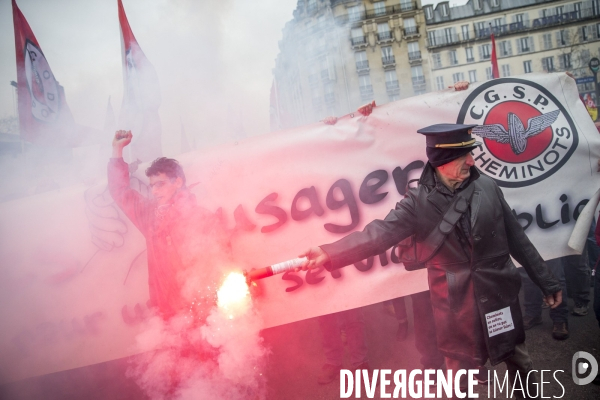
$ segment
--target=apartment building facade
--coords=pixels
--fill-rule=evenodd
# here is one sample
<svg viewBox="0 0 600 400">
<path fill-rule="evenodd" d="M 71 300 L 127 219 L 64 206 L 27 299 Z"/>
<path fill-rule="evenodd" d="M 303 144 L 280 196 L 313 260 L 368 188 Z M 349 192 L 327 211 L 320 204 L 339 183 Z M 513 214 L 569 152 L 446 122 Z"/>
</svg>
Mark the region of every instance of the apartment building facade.
<svg viewBox="0 0 600 400">
<path fill-rule="evenodd" d="M 570 71 L 581 83 L 577 85 L 581 94 L 595 91 L 595 85 L 590 78 L 592 74 L 588 67 L 589 59 L 600 56 L 600 0 L 569 1 L 561 0 L 469 0 L 465 5 L 450 7 L 448 1 L 440 2 L 436 6 L 428 5 L 423 7 L 427 30 L 427 47 L 430 59 L 431 74 L 435 89 L 441 89 L 460 80 L 475 82 L 491 79 L 491 33 L 495 37 L 500 77 L 504 77 L 535 72 L 547 72 Z"/>
<path fill-rule="evenodd" d="M 277 105 L 273 107 L 279 116 L 280 128 L 288 128 L 317 121 L 329 115 L 339 116 L 353 111 L 361 105 L 374 100 L 379 104 L 431 91 L 430 70 L 426 47 L 425 21 L 419 0 L 299 0 L 292 20 L 284 27 L 282 39 L 279 44 L 280 50 L 273 72 Z"/>
</svg>

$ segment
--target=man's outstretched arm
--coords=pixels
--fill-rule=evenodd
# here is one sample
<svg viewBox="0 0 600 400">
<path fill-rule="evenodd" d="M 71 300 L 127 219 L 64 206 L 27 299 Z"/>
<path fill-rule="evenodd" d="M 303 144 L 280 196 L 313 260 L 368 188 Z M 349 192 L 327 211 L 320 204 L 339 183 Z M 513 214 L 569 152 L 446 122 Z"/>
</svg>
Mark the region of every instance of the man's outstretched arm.
<svg viewBox="0 0 600 400">
<path fill-rule="evenodd" d="M 132 138 L 131 132 L 120 130 L 115 133 L 112 144 L 112 157 L 109 161 L 108 166 L 108 185 L 109 191 L 113 199 L 119 207 L 136 226 L 144 233 L 147 227 L 148 214 L 151 210 L 150 202 L 146 199 L 138 192 L 130 188 L 129 170 L 128 165 L 122 158 L 123 148 L 131 142 Z"/>
</svg>

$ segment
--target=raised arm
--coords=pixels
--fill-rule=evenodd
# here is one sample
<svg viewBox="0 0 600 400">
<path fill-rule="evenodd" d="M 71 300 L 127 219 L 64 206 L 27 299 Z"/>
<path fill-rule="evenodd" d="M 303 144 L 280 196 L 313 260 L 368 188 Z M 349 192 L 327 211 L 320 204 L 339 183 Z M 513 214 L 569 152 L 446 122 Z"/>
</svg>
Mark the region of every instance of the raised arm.
<svg viewBox="0 0 600 400">
<path fill-rule="evenodd" d="M 108 166 L 108 185 L 109 191 L 113 199 L 119 207 L 138 228 L 144 234 L 148 227 L 148 217 L 152 207 L 149 200 L 145 198 L 138 192 L 130 188 L 130 182 L 128 164 L 122 159 L 123 148 L 131 142 L 132 138 L 131 132 L 121 130 L 116 132 L 112 144 L 112 157 L 109 161 Z"/>
</svg>

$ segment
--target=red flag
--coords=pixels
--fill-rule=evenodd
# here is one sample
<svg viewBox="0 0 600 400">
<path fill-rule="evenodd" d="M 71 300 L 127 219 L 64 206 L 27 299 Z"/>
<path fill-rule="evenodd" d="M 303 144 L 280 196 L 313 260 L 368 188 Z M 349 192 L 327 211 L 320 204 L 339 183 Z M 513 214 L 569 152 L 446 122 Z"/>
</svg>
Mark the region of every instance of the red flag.
<svg viewBox="0 0 600 400">
<path fill-rule="evenodd" d="M 18 7 L 15 0 L 12 0 L 17 72 L 18 111 L 21 136 L 25 141 L 48 145 L 69 146 L 76 144 L 76 127 L 70 110 L 65 100 L 64 89 L 56 80 L 35 36 L 25 18 Z"/>
<path fill-rule="evenodd" d="M 492 71 L 492 75 L 494 79 L 496 79 L 500 77 L 499 72 L 497 56 L 496 49 L 495 40 L 493 30 L 491 33 L 491 42 L 492 50 L 491 55 Z M 490 29 L 491 31 L 491 26 Z"/>
<path fill-rule="evenodd" d="M 153 160 L 161 155 L 161 124 L 158 111 L 161 101 L 160 89 L 156 72 L 140 48 L 128 22 L 121 0 L 118 0 L 118 12 L 121 31 L 124 86 L 123 100 L 119 120 L 119 128 L 133 131 L 133 140 L 129 148 L 131 155 L 128 161 L 134 161 L 138 159 L 144 162 Z"/>
</svg>

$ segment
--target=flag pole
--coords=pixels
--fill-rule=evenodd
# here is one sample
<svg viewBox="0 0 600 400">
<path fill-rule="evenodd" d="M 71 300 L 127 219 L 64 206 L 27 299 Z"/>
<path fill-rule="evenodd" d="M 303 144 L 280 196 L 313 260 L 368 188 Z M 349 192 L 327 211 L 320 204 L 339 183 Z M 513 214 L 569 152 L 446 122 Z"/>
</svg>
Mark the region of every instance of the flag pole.
<svg viewBox="0 0 600 400">
<path fill-rule="evenodd" d="M 491 42 L 492 50 L 491 55 L 492 71 L 492 75 L 493 79 L 496 79 L 500 77 L 499 74 L 498 62 L 497 57 L 495 39 L 491 23 L 489 24 L 491 36 Z"/>
</svg>

